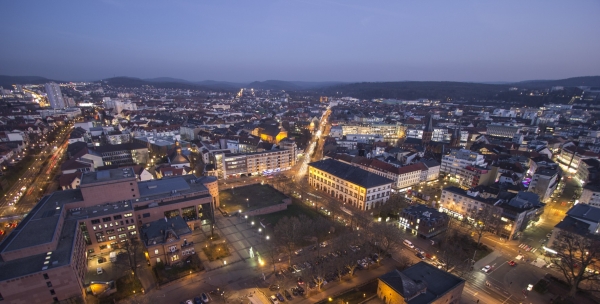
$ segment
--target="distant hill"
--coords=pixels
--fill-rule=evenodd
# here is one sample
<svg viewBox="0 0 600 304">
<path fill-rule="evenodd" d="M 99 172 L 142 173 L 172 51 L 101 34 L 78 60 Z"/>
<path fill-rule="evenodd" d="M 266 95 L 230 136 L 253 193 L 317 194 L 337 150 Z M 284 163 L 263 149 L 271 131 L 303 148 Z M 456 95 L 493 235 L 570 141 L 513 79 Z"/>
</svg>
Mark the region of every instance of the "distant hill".
<svg viewBox="0 0 600 304">
<path fill-rule="evenodd" d="M 260 89 L 271 90 L 284 90 L 289 91 L 310 90 L 328 87 L 341 84 L 341 82 L 315 82 L 293 81 L 269 80 L 265 81 L 255 81 L 245 86 L 248 88 Z"/>
<path fill-rule="evenodd" d="M 193 82 L 196 84 L 208 87 L 220 88 L 225 89 L 236 89 L 236 90 L 247 86 L 249 84 L 247 83 L 238 83 L 222 81 L 206 80 L 205 81 Z"/>
<path fill-rule="evenodd" d="M 226 89 L 204 86 L 197 84 L 192 83 L 182 80 L 186 82 L 177 82 L 177 80 L 182 81 L 181 79 L 169 78 L 166 77 L 162 78 L 155 78 L 150 81 L 138 78 L 130 77 L 112 77 L 114 78 L 103 79 L 102 81 L 112 86 L 121 87 L 141 87 L 145 85 L 150 85 L 159 88 L 181 89 L 198 90 L 204 90 L 208 91 L 215 90 L 226 90 Z M 161 79 L 167 81 L 160 81 Z"/>
<path fill-rule="evenodd" d="M 323 94 L 331 96 L 351 96 L 364 99 L 381 98 L 388 98 L 413 100 L 421 98 L 437 99 L 442 100 L 462 100 L 485 99 L 491 98 L 500 91 L 508 88 L 508 85 L 501 85 L 477 83 L 457 82 L 434 82 L 404 81 L 402 82 L 368 82 L 347 84 L 331 86 L 323 89 Z"/>
<path fill-rule="evenodd" d="M 11 88 L 13 84 L 42 84 L 50 82 L 63 82 L 61 81 L 53 80 L 38 76 L 14 76 L 0 75 L 0 85 L 6 89 Z"/>
<path fill-rule="evenodd" d="M 534 80 L 518 82 L 510 84 L 513 86 L 528 88 L 549 88 L 554 86 L 576 87 L 581 86 L 600 87 L 600 76 L 583 76 L 581 77 L 576 77 L 564 79 L 556 80 Z"/>
<path fill-rule="evenodd" d="M 192 83 L 188 81 L 187 80 L 175 78 L 167 77 L 159 77 L 157 78 L 152 78 L 142 79 L 142 80 L 150 82 L 164 82 L 183 83 Z"/>
</svg>

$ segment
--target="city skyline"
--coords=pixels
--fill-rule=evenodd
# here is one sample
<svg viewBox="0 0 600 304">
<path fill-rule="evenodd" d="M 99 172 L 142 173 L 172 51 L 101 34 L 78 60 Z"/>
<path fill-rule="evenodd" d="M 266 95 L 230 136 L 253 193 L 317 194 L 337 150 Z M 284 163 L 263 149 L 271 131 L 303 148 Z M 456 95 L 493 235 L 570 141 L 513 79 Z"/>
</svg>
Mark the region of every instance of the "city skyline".
<svg viewBox="0 0 600 304">
<path fill-rule="evenodd" d="M 1 23 L 0 32 L 7 43 L 0 45 L 2 74 L 18 76 L 40 76 L 58 80 L 97 80 L 117 76 L 126 76 L 143 78 L 172 77 L 195 81 L 209 80 L 243 82 L 271 80 L 302 81 L 432 81 L 511 82 L 539 79 L 557 79 L 600 74 L 600 59 L 596 55 L 600 47 L 600 41 L 591 38 L 600 36 L 600 28 L 594 18 L 600 4 L 592 1 L 579 1 L 577 7 L 570 3 L 533 1 L 494 4 L 465 1 L 449 3 L 398 3 L 384 1 L 367 6 L 358 2 L 312 1 L 236 3 L 196 3 L 185 1 L 172 3 L 103 1 L 95 3 L 48 4 L 9 3 L 5 5 L 6 16 Z"/>
</svg>

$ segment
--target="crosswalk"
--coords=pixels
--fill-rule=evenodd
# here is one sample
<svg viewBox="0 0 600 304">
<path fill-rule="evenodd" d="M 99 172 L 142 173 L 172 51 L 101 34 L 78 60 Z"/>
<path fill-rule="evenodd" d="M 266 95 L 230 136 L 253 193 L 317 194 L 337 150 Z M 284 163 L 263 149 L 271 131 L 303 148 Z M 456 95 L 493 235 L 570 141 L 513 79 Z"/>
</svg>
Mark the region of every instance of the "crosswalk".
<svg viewBox="0 0 600 304">
<path fill-rule="evenodd" d="M 532 252 L 533 253 L 537 251 L 538 249 L 523 243 L 521 243 L 518 247 L 528 252 Z"/>
</svg>

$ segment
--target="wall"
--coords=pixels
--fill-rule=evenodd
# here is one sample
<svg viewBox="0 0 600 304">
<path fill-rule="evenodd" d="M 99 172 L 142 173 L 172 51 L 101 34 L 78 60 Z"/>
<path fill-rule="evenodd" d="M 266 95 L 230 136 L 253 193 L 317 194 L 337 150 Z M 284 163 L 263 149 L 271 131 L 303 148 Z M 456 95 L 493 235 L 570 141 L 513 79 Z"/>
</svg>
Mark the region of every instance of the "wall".
<svg viewBox="0 0 600 304">
<path fill-rule="evenodd" d="M 55 296 L 59 300 L 63 300 L 77 296 L 82 297 L 82 290 L 78 283 L 77 275 L 70 266 L 66 265 L 58 268 L 53 268 L 13 280 L 12 282 L 4 281 L 0 282 L 0 292 L 4 298 L 4 302 L 14 304 L 32 304 L 41 303 L 45 304 L 54 302 L 53 299 Z M 44 279 L 43 273 L 48 274 L 48 280 Z M 48 287 L 47 282 L 51 283 L 53 287 Z M 55 294 L 51 295 L 51 290 L 54 290 Z"/>
<path fill-rule="evenodd" d="M 120 201 L 121 200 L 134 199 L 140 198 L 140 196 L 136 178 L 133 177 L 128 179 L 123 179 L 116 181 L 109 180 L 109 181 L 91 184 L 83 184 L 80 186 L 82 194 L 84 198 L 86 206 L 91 206 L 103 203 Z"/>
<path fill-rule="evenodd" d="M 380 299 L 385 302 L 383 303 L 390 304 L 402 304 L 406 303 L 403 297 L 390 287 L 386 284 L 380 280 L 378 280 L 378 284 L 377 295 L 379 299 Z M 384 299 L 385 296 L 385 301 Z"/>
<path fill-rule="evenodd" d="M 292 203 L 290 198 L 285 198 L 287 199 L 283 199 L 281 204 L 279 204 L 272 206 L 267 207 L 254 210 L 245 212 L 244 214 L 249 216 L 253 216 L 260 215 L 268 214 L 284 210 L 286 210 L 288 206 Z"/>
</svg>

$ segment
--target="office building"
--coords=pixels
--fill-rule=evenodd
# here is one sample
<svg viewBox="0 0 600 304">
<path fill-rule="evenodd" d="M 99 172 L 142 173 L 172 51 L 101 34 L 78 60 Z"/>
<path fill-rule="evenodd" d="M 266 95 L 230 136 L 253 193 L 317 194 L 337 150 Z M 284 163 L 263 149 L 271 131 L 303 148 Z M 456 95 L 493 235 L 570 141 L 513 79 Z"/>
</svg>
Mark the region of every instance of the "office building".
<svg viewBox="0 0 600 304">
<path fill-rule="evenodd" d="M 545 167 L 538 167 L 531 179 L 528 189 L 528 191 L 538 194 L 542 202 L 548 202 L 552 194 L 556 189 L 559 182 L 559 177 L 557 168 Z"/>
<path fill-rule="evenodd" d="M 105 256 L 114 251 L 119 251 L 129 240 L 139 237 L 142 231 L 151 233 L 141 236 L 147 250 L 156 250 L 154 242 L 158 236 L 152 233 L 161 226 L 156 221 L 166 221 L 183 240 L 169 245 L 168 252 L 163 252 L 148 263 L 163 261 L 167 264 L 179 262 L 191 253 L 185 239 L 188 232 L 205 223 L 212 223 L 215 208 L 219 206 L 217 178 L 211 177 L 198 178 L 191 176 L 168 178 L 143 182 L 139 182 L 133 168 L 120 168 L 106 171 L 82 173 L 80 188 L 55 192 L 41 199 L 9 236 L 0 243 L 0 292 L 2 299 L 8 303 L 49 303 L 85 297 L 84 278 L 87 268 L 87 261 L 95 257 Z M 170 246 L 176 246 L 174 252 Z"/>
<path fill-rule="evenodd" d="M 327 159 L 315 162 L 309 164 L 309 184 L 319 190 L 323 191 L 344 203 L 347 203 L 361 210 L 368 210 L 379 206 L 385 203 L 389 198 L 393 180 L 378 175 L 357 167 L 332 159 Z"/>
</svg>

